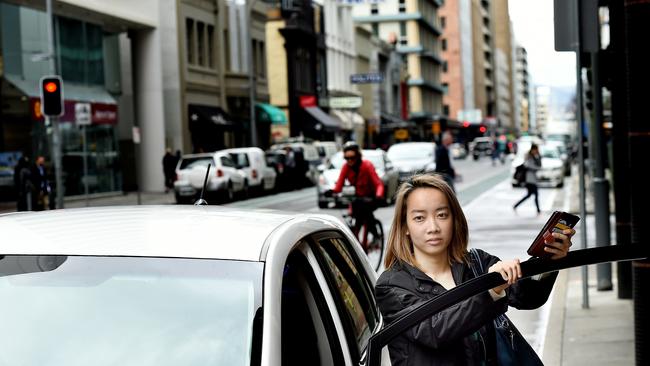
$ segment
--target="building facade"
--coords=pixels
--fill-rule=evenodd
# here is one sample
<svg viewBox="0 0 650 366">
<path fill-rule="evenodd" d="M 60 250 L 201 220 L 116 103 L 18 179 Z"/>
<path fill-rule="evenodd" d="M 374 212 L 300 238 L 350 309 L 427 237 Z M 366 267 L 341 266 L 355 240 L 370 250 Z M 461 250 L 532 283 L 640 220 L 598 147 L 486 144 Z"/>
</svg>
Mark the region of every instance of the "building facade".
<svg viewBox="0 0 650 366">
<path fill-rule="evenodd" d="M 515 103 L 519 105 L 520 124 L 518 126 L 518 132 L 528 132 L 530 128 L 530 95 L 529 91 L 530 87 L 530 78 L 528 70 L 527 56 L 527 52 L 524 47 L 518 46 L 516 49 L 516 57 L 515 68 L 516 72 L 515 83 Z"/>
<path fill-rule="evenodd" d="M 518 124 L 519 117 L 516 112 L 514 90 L 514 67 L 515 61 L 514 57 L 515 47 L 513 40 L 514 36 L 512 29 L 512 25 L 509 14 L 509 9 L 508 0 L 492 0 L 491 3 L 493 8 L 495 41 L 494 45 L 495 49 L 495 65 L 497 69 L 496 78 L 497 120 L 503 131 L 513 132 Z"/>
<path fill-rule="evenodd" d="M 442 50 L 439 14 L 439 10 L 443 3 L 439 0 L 388 0 L 380 3 L 360 4 L 354 7 L 354 20 L 360 23 L 370 24 L 374 34 L 389 42 L 396 42 L 396 50 L 405 56 L 408 72 L 408 103 L 409 119 L 417 122 L 420 136 L 425 136 L 428 132 L 432 122 L 442 117 L 442 102 L 444 91 L 442 86 L 441 75 L 443 62 L 440 55 Z"/>
<path fill-rule="evenodd" d="M 535 126 L 533 127 L 531 132 L 534 134 L 539 134 L 545 131 L 546 126 L 549 120 L 550 114 L 550 106 L 551 88 L 547 86 L 535 86 Z"/>
<path fill-rule="evenodd" d="M 482 0 L 472 0 L 471 4 L 472 10 L 472 37 L 474 50 L 473 59 L 473 65 L 475 108 L 480 110 L 484 121 L 494 120 L 496 115 L 496 104 L 495 67 L 493 11 L 491 2 Z"/>
</svg>

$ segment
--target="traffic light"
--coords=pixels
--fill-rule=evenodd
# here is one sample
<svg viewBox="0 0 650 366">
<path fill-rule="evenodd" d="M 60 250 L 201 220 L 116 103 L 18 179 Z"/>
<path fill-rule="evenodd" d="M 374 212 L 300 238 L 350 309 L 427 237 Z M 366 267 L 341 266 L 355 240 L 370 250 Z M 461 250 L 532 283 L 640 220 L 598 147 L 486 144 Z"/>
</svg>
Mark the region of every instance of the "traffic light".
<svg viewBox="0 0 650 366">
<path fill-rule="evenodd" d="M 482 124 L 479 128 L 479 131 L 484 134 L 487 130 L 487 128 L 483 125 Z"/>
<path fill-rule="evenodd" d="M 63 115 L 64 110 L 63 105 L 62 79 L 58 76 L 48 76 L 42 78 L 40 83 L 41 101 L 41 110 L 43 115 L 51 117 L 57 117 Z"/>
</svg>

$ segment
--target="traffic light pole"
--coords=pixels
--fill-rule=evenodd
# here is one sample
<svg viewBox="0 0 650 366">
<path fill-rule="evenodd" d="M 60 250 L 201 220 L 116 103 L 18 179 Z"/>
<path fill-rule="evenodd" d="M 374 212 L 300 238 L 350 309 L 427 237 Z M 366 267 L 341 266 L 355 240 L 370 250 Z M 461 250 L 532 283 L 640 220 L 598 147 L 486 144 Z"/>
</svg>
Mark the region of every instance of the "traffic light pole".
<svg viewBox="0 0 650 366">
<path fill-rule="evenodd" d="M 62 179 L 61 152 L 60 137 L 59 122 L 57 117 L 49 117 L 45 116 L 45 123 L 48 130 L 51 126 L 52 131 L 51 140 L 51 152 L 55 171 L 56 193 L 56 208 L 60 209 L 64 208 L 64 189 Z M 46 0 L 46 11 L 48 42 L 48 52 L 50 71 L 50 75 L 56 75 L 56 64 L 54 48 L 53 18 L 52 9 L 52 0 Z"/>
</svg>

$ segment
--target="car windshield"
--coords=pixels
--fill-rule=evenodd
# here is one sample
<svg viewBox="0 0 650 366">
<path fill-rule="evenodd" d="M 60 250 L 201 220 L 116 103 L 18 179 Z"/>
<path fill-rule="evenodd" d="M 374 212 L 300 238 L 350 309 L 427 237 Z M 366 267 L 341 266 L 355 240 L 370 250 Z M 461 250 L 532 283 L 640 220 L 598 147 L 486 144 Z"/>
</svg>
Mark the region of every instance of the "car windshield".
<svg viewBox="0 0 650 366">
<path fill-rule="evenodd" d="M 551 158 L 558 159 L 560 158 L 559 153 L 559 151 L 554 147 L 540 147 L 540 153 L 541 157 L 546 158 Z"/>
<path fill-rule="evenodd" d="M 429 159 L 433 157 L 433 148 L 429 147 L 428 144 L 397 144 L 392 146 L 388 151 L 388 155 L 390 159 L 394 161 L 399 160 L 424 159 Z"/>
<path fill-rule="evenodd" d="M 156 258 L 44 256 L 4 256 L 0 261 L 0 310 L 2 321 L 0 365 L 157 365 L 250 365 L 254 318 L 261 305 L 261 282 L 263 267 L 259 262 Z"/>
<path fill-rule="evenodd" d="M 380 154 L 372 153 L 362 152 L 363 155 L 363 159 L 369 160 L 372 163 L 376 170 L 383 170 L 384 168 L 383 158 Z M 330 163 L 333 169 L 341 169 L 345 163 L 342 152 L 338 152 L 330 158 Z"/>
<path fill-rule="evenodd" d="M 214 167 L 213 157 L 188 157 L 182 159 L 180 165 L 179 169 L 192 169 L 196 167 L 206 167 L 210 164 Z"/>
</svg>

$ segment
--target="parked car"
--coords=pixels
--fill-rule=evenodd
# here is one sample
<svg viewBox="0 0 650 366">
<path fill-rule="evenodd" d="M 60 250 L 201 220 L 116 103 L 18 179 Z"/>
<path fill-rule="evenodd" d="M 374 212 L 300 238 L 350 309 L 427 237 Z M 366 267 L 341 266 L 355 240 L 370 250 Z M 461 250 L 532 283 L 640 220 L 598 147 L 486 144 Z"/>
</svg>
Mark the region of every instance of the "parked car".
<svg viewBox="0 0 650 366">
<path fill-rule="evenodd" d="M 206 197 L 218 195 L 223 200 L 228 201 L 232 201 L 237 193 L 245 194 L 247 189 L 245 176 L 243 172 L 238 169 L 228 153 L 221 151 L 216 152 L 185 155 L 179 160 L 176 170 L 176 179 L 174 183 L 175 197 L 177 203 L 193 202 L 199 195 L 204 183 L 208 165 L 211 165 L 210 171 L 204 194 Z"/>
<path fill-rule="evenodd" d="M 314 144 L 310 142 L 287 142 L 285 143 L 275 144 L 271 146 L 270 150 L 276 150 L 283 149 L 287 147 L 291 148 L 293 150 L 296 157 L 297 169 L 301 170 L 301 174 L 306 178 L 302 185 L 307 186 L 316 184 L 318 177 L 318 167 L 321 163 L 321 158 Z"/>
<path fill-rule="evenodd" d="M 571 176 L 571 165 L 572 163 L 570 154 L 564 141 L 556 140 L 548 140 L 543 144 L 551 148 L 555 148 L 559 151 L 559 156 L 563 163 L 564 171 L 565 176 Z"/>
<path fill-rule="evenodd" d="M 366 351 L 368 339 L 382 328 L 383 321 L 373 294 L 376 275 L 360 245 L 342 221 L 329 215 L 301 214 L 196 206 L 124 206 L 46 211 L 41 213 L 0 215 L 0 232 L 4 233 L 0 247 L 0 311 L 3 315 L 3 344 L 13 344 L 3 349 L 2 361 L 9 365 L 39 365 L 51 363 L 69 364 L 101 357 L 101 364 L 177 365 L 202 364 L 238 366 L 245 365 L 359 365 Z"/>
<path fill-rule="evenodd" d="M 539 187 L 563 187 L 564 181 L 564 167 L 563 162 L 560 158 L 558 150 L 554 147 L 550 147 L 542 144 L 539 148 L 542 164 L 542 168 L 536 172 Z M 524 163 L 525 156 L 529 151 L 523 152 L 520 151 L 511 163 L 511 182 L 514 187 L 519 186 L 517 182 L 514 178 L 514 174 L 516 167 Z"/>
<path fill-rule="evenodd" d="M 459 143 L 452 143 L 449 148 L 450 154 L 453 159 L 464 159 L 466 158 L 468 154 L 466 149 L 464 145 Z"/>
<path fill-rule="evenodd" d="M 469 144 L 469 148 L 472 154 L 474 160 L 478 160 L 482 156 L 491 156 L 493 147 L 493 140 L 489 137 L 477 137 Z"/>
<path fill-rule="evenodd" d="M 409 177 L 417 173 L 427 172 L 431 172 L 435 171 L 435 143 L 429 142 L 405 142 L 392 145 L 387 152 L 389 158 L 399 173 L 400 181 L 406 180 Z"/>
<path fill-rule="evenodd" d="M 371 161 L 384 185 L 384 203 L 387 205 L 393 202 L 399 183 L 399 174 L 394 168 L 392 163 L 388 157 L 386 152 L 382 150 L 362 150 L 362 154 L 363 158 Z M 334 188 L 336 182 L 340 174 L 341 169 L 346 162 L 343 157 L 343 152 L 338 152 L 332 156 L 328 165 L 321 165 L 317 188 L 318 200 L 318 206 L 321 208 L 328 208 L 331 202 L 336 207 L 341 204 L 336 197 L 326 197 L 325 192 Z"/>
<path fill-rule="evenodd" d="M 266 161 L 265 154 L 263 150 L 257 147 L 244 147 L 242 148 L 234 148 L 222 150 L 229 154 L 237 167 L 245 173 L 247 185 L 251 188 L 260 192 L 270 191 L 275 188 L 277 175 L 275 171 L 272 167 L 267 166 Z"/>
</svg>

